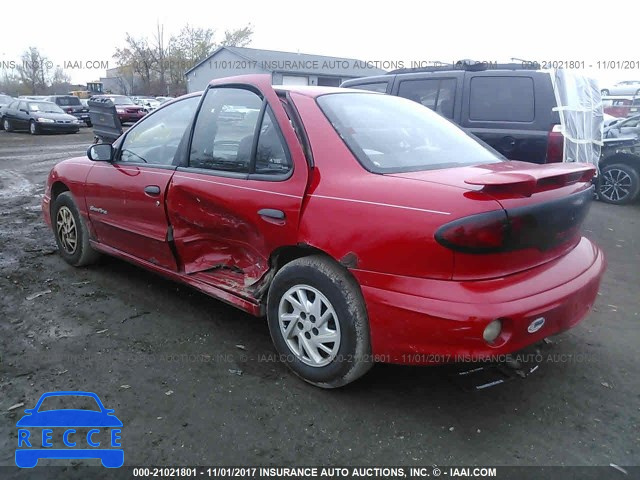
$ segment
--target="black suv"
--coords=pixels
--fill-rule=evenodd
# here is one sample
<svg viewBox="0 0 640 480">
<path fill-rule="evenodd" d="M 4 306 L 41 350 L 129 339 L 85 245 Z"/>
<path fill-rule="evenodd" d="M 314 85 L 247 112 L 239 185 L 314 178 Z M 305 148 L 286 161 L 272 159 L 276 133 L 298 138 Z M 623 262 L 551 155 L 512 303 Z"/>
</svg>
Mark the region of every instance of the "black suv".
<svg viewBox="0 0 640 480">
<path fill-rule="evenodd" d="M 539 70 L 539 65 L 527 62 L 507 64 L 461 61 L 455 64 L 438 67 L 396 70 L 383 75 L 345 81 L 341 86 L 375 91 L 403 97 L 419 102 L 453 121 L 490 145 L 509 159 L 538 163 L 563 162 L 563 137 L 560 131 L 560 115 L 553 111 L 556 102 L 550 74 Z"/>
<path fill-rule="evenodd" d="M 44 100 L 55 103 L 67 113 L 74 116 L 82 122 L 86 123 L 88 127 L 92 126 L 89 114 L 89 109 L 83 105 L 78 97 L 71 95 L 55 95 L 44 98 Z"/>
</svg>

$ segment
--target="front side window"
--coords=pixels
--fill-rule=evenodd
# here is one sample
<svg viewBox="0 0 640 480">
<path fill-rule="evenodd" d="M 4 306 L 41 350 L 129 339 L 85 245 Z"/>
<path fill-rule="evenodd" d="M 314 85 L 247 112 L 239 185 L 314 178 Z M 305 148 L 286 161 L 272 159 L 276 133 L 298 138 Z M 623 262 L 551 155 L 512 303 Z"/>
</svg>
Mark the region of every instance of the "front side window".
<svg viewBox="0 0 640 480">
<path fill-rule="evenodd" d="M 498 162 L 503 160 L 495 151 L 488 149 L 451 122 L 418 104 L 399 97 L 376 94 L 360 93 L 342 93 L 319 96 L 317 102 L 337 132 L 366 170 L 376 173 L 392 173 L 438 169 Z"/>
<path fill-rule="evenodd" d="M 194 115 L 198 105 L 199 97 L 189 97 L 158 110 L 146 118 L 130 130 L 125 138 L 120 150 L 119 162 L 134 163 L 141 163 L 155 165 L 171 165 L 181 140 Z"/>
</svg>

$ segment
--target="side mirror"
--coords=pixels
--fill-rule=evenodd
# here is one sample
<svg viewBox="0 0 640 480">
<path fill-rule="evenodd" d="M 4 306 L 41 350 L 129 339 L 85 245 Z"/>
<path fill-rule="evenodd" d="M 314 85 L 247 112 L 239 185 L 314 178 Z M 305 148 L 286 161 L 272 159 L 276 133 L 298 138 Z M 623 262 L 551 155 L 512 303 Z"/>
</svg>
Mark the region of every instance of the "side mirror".
<svg viewBox="0 0 640 480">
<path fill-rule="evenodd" d="M 90 147 L 87 151 L 87 156 L 90 160 L 97 161 L 105 161 L 109 162 L 113 160 L 115 151 L 111 144 L 95 144 Z"/>
</svg>

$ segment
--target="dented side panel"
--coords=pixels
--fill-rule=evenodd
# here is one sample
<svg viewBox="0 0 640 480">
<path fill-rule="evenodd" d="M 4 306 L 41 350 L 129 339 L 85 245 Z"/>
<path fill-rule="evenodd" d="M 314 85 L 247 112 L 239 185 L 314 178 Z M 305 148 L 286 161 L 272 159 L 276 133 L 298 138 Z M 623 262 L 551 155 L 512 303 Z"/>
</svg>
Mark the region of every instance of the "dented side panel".
<svg viewBox="0 0 640 480">
<path fill-rule="evenodd" d="M 176 249 L 184 270 L 188 274 L 222 268 L 244 274 L 244 286 L 250 286 L 262 277 L 269 268 L 268 260 L 271 252 L 281 245 L 295 244 L 299 214 L 302 196 L 281 191 L 294 192 L 305 187 L 292 178 L 285 182 L 261 182 L 241 179 L 225 178 L 179 170 L 174 176 L 170 186 L 167 204 Z M 280 221 L 260 216 L 258 212 L 265 208 L 281 210 L 286 216 Z"/>
</svg>

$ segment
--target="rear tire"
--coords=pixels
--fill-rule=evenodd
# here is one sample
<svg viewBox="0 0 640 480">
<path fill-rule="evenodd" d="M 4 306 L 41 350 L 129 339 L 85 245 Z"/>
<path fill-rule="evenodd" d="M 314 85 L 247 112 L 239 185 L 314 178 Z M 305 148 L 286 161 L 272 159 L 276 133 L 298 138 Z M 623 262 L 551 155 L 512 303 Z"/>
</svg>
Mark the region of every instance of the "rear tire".
<svg viewBox="0 0 640 480">
<path fill-rule="evenodd" d="M 297 375 L 309 383 L 322 388 L 335 388 L 343 386 L 364 375 L 372 366 L 369 326 L 365 304 L 358 284 L 342 266 L 323 256 L 316 255 L 297 259 L 285 265 L 275 276 L 269 290 L 267 304 L 268 325 L 274 345 L 282 360 Z"/>
<path fill-rule="evenodd" d="M 629 165 L 620 163 L 608 165 L 603 168 L 598 183 L 598 195 L 601 200 L 607 203 L 619 205 L 631 203 L 637 198 L 640 191 L 640 175 L 638 171 Z"/>
<path fill-rule="evenodd" d="M 85 223 L 74 201 L 71 193 L 67 191 L 60 194 L 53 203 L 51 211 L 51 219 L 56 241 L 60 254 L 65 261 L 71 265 L 77 267 L 88 265 L 95 262 L 99 258 L 100 254 L 91 247 L 89 239 L 89 233 Z"/>
</svg>

